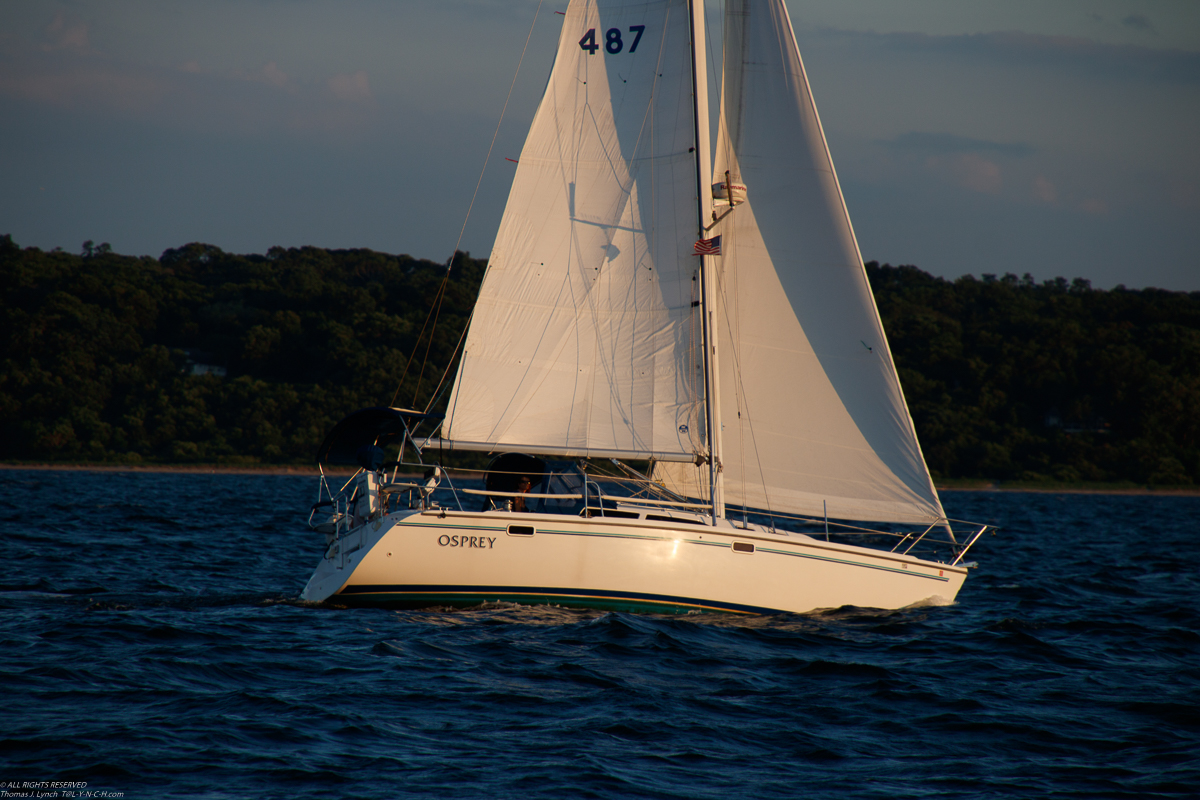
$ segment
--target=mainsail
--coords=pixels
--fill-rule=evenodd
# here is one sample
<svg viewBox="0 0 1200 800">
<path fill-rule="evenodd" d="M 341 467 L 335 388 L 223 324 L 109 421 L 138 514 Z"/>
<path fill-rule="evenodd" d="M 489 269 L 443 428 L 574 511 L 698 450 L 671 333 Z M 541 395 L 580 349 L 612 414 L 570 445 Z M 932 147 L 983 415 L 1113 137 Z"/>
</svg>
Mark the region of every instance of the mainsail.
<svg viewBox="0 0 1200 800">
<path fill-rule="evenodd" d="M 703 447 L 703 380 L 694 310 L 698 259 L 691 254 L 697 226 L 689 15 L 686 0 L 659 2 L 607 0 L 569 4 L 548 86 L 526 141 L 475 309 L 442 435 L 459 444 L 577 455 L 598 454 L 689 460 Z"/>
</svg>

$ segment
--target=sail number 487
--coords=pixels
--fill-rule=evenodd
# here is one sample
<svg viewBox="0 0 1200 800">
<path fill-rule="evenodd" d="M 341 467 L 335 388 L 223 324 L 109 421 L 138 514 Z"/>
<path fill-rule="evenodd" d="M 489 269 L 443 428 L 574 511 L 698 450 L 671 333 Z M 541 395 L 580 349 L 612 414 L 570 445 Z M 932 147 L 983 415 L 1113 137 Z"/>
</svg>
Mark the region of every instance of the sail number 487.
<svg viewBox="0 0 1200 800">
<path fill-rule="evenodd" d="M 622 37 L 622 31 L 618 28 L 611 28 L 606 31 L 604 47 L 609 54 L 617 54 L 623 51 L 624 41 Z M 596 40 L 596 29 L 592 28 L 586 32 L 579 42 L 581 49 L 586 50 L 589 55 L 594 55 L 601 46 Z M 629 27 L 629 33 L 634 37 L 628 49 L 628 53 L 634 53 L 645 29 L 645 25 L 634 25 Z"/>
</svg>

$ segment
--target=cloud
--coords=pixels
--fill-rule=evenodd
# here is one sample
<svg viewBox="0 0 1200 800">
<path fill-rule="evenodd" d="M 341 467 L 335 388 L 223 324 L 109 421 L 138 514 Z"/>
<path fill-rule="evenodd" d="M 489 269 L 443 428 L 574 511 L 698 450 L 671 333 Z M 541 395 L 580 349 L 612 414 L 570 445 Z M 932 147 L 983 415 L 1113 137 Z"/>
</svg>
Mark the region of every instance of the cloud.
<svg viewBox="0 0 1200 800">
<path fill-rule="evenodd" d="M 73 50 L 83 52 L 88 50 L 88 27 L 86 23 L 76 20 L 68 19 L 62 11 L 57 11 L 53 20 L 44 30 L 49 42 L 43 48 L 49 50 Z"/>
<path fill-rule="evenodd" d="M 157 103 L 169 89 L 160 77 L 147 72 L 129 71 L 112 64 L 101 62 L 91 62 L 83 66 L 76 62 L 45 65 L 31 69 L 12 68 L 0 75 L 0 95 L 31 101 L 37 104 L 63 109 L 94 108 L 98 106 L 127 112 L 143 110 Z"/>
<path fill-rule="evenodd" d="M 988 194 L 998 194 L 1003 186 L 1002 172 L 999 165 L 975 153 L 963 153 L 947 157 L 930 157 L 926 162 L 927 167 L 948 177 L 950 181 L 973 192 Z"/>
<path fill-rule="evenodd" d="M 1092 80 L 1184 83 L 1200 83 L 1200 52 L 1129 45 L 1106 44 L 1080 37 L 1039 35 L 1015 31 L 956 35 L 936 35 L 916 33 L 892 33 L 884 34 L 825 29 L 808 34 L 830 40 L 861 41 L 861 46 L 879 52 L 923 54 L 961 58 L 969 62 L 997 64 L 1008 69 L 1039 67 L 1076 74 Z M 1145 17 L 1130 15 L 1123 24 L 1137 24 Z"/>
<path fill-rule="evenodd" d="M 1036 152 L 1035 148 L 1026 143 L 1007 143 L 970 138 L 947 133 L 921 132 L 914 131 L 902 134 L 889 141 L 878 142 L 895 152 L 923 155 L 940 155 L 970 153 L 991 153 L 996 155 L 1012 157 L 1022 157 L 1031 155 Z"/>
<path fill-rule="evenodd" d="M 1154 34 L 1157 34 L 1154 26 L 1147 16 L 1141 14 L 1132 14 L 1122 19 L 1122 24 L 1129 28 Z"/>
<path fill-rule="evenodd" d="M 231 72 L 227 77 L 252 83 L 265 85 L 278 89 L 294 89 L 295 87 L 289 84 L 289 75 L 280 68 L 275 61 L 270 61 L 257 70 L 248 72 L 242 71 Z M 198 67 L 195 62 L 189 62 L 180 67 L 181 71 L 197 74 L 207 72 Z"/>
<path fill-rule="evenodd" d="M 1092 197 L 1085 200 L 1080 204 L 1081 210 L 1088 214 L 1096 216 L 1106 215 L 1109 210 L 1107 202 L 1101 199 Z"/>
<path fill-rule="evenodd" d="M 1056 201 L 1057 197 L 1057 186 L 1042 175 L 1038 175 L 1033 182 L 1033 195 L 1035 199 L 1043 203 L 1052 203 Z"/>
<path fill-rule="evenodd" d="M 887 155 L 880 174 L 893 174 L 897 167 L 904 173 L 912 174 L 910 170 L 922 172 L 940 182 L 978 193 L 996 195 L 1004 189 L 1006 168 L 1001 163 L 1009 164 L 1036 154 L 1037 150 L 1029 144 L 1020 142 L 1001 142 L 954 135 L 949 133 L 912 131 L 888 140 L 876 140 L 875 144 L 881 146 Z"/>
<path fill-rule="evenodd" d="M 375 127 L 377 112 L 365 70 L 320 81 L 296 81 L 273 61 L 254 71 L 222 74 L 204 69 L 194 59 L 173 67 L 139 64 L 88 50 L 16 47 L 0 54 L 6 57 L 0 75 L 0 101 L 17 100 L 88 116 L 100 115 L 195 133 L 203 131 L 259 136 L 285 131 L 335 140 L 357 137 Z"/>
<path fill-rule="evenodd" d="M 373 99 L 369 85 L 367 73 L 363 69 L 351 74 L 343 74 L 335 75 L 327 81 L 327 85 L 336 97 L 343 100 L 353 102 L 365 102 Z"/>
<path fill-rule="evenodd" d="M 265 65 L 259 73 L 259 77 L 263 82 L 276 87 L 281 88 L 287 84 L 288 80 L 288 76 L 272 61 Z"/>
</svg>

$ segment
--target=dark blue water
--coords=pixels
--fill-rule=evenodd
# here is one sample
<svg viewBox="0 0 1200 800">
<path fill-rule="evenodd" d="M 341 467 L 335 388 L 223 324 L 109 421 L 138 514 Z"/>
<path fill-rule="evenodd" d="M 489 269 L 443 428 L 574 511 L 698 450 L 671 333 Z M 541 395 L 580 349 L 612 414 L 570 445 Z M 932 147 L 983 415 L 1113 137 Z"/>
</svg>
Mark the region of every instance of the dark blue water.
<svg viewBox="0 0 1200 800">
<path fill-rule="evenodd" d="M 312 479 L 266 476 L 0 471 L 0 531 L 5 567 L 0 586 L 0 782 L 86 781 L 86 791 L 135 798 L 627 798 L 1194 797 L 1200 794 L 1200 498 L 945 492 L 949 515 L 1004 525 L 972 553 L 979 565 L 953 607 L 889 613 L 848 609 L 816 615 L 674 617 L 507 607 L 453 612 L 327 609 L 294 602 L 322 551 L 323 539 L 305 528 L 302 510 L 316 498 Z"/>
</svg>

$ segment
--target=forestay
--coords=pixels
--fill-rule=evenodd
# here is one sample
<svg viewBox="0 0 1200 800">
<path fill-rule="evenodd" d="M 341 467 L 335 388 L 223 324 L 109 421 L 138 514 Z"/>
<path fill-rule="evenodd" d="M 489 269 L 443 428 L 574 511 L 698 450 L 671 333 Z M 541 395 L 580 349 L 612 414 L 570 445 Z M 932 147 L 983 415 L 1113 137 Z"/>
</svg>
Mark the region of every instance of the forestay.
<svg viewBox="0 0 1200 800">
<path fill-rule="evenodd" d="M 443 438 L 505 449 L 580 455 L 599 453 L 684 459 L 703 449 L 699 336 L 693 308 L 697 259 L 691 255 L 697 220 L 688 7 L 686 2 L 611 2 L 573 2 L 568 9 L 548 86 L 526 141 L 474 313 L 443 430 Z"/>
<path fill-rule="evenodd" d="M 724 180 L 725 172 L 747 187 L 747 199 L 719 223 L 723 255 L 717 259 L 721 370 L 720 381 L 726 502 L 776 511 L 871 521 L 932 520 L 945 516 L 922 456 L 873 299 L 784 4 L 779 0 L 727 0 L 722 101 L 714 180 Z M 707 497 L 707 478 L 701 470 L 677 464 L 657 471 L 672 487 L 694 497 Z"/>
</svg>

